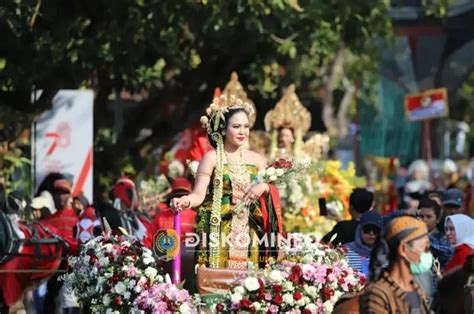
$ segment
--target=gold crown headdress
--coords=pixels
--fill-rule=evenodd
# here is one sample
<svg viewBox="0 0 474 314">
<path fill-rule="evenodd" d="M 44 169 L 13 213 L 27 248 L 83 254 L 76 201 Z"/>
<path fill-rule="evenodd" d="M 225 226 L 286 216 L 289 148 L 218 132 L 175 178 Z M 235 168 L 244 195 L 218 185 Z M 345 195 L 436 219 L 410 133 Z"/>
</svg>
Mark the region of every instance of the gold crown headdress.
<svg viewBox="0 0 474 314">
<path fill-rule="evenodd" d="M 271 142 L 269 155 L 270 159 L 275 158 L 277 147 L 277 129 L 281 128 L 281 127 L 294 129 L 295 142 L 293 148 L 293 153 L 295 157 L 300 157 L 303 135 L 307 133 L 311 125 L 311 113 L 303 106 L 295 92 L 296 88 L 294 84 L 291 84 L 287 89 L 282 97 L 272 110 L 268 111 L 264 118 L 264 122 L 266 130 L 271 132 Z"/>
<path fill-rule="evenodd" d="M 283 96 L 273 109 L 272 109 L 266 113 L 264 120 L 265 127 L 268 131 L 272 129 L 277 129 L 281 127 L 287 127 L 295 130 L 300 129 L 303 135 L 310 129 L 311 123 L 311 113 L 303 106 L 295 92 L 296 88 L 294 84 L 291 84 L 285 92 Z"/>
<path fill-rule="evenodd" d="M 200 120 L 201 124 L 206 128 L 209 134 L 215 133 L 219 129 L 219 125 L 225 120 L 224 114 L 228 112 L 229 110 L 242 109 L 248 114 L 251 128 L 255 121 L 255 107 L 246 94 L 242 86 L 238 80 L 237 74 L 234 71 L 231 76 L 231 80 L 227 84 L 222 95 L 215 97 L 213 101 L 206 110 L 206 116 L 202 116 Z"/>
</svg>

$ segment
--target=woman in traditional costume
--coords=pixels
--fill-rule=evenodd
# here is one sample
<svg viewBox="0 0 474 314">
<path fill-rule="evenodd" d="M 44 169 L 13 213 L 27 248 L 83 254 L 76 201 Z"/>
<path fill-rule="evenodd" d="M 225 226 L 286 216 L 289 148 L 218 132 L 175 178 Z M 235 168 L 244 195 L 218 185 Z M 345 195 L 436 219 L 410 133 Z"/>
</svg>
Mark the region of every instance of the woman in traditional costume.
<svg viewBox="0 0 474 314">
<path fill-rule="evenodd" d="M 253 106 L 232 95 L 224 95 L 215 99 L 206 111 L 207 115 L 202 117 L 201 121 L 206 128 L 214 150 L 206 153 L 200 163 L 197 172 L 193 190 L 191 194 L 170 200 L 171 206 L 176 212 L 188 208 L 198 208 L 197 231 L 201 237 L 197 257 L 197 264 L 202 267 L 247 270 L 250 266 L 263 267 L 271 257 L 277 257 L 276 243 L 266 242 L 258 242 L 263 237 L 282 232 L 282 224 L 278 192 L 275 187 L 264 182 L 257 182 L 257 173 L 266 168 L 266 158 L 246 148 L 254 112 Z"/>
</svg>

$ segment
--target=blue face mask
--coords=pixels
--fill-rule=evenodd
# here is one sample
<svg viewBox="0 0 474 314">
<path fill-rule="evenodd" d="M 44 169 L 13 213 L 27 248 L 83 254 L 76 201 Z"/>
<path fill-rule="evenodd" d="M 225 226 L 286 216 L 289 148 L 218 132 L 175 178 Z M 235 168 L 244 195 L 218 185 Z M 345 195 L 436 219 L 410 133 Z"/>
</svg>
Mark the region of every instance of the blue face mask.
<svg viewBox="0 0 474 314">
<path fill-rule="evenodd" d="M 433 256 L 431 252 L 424 252 L 420 254 L 420 262 L 416 263 L 409 261 L 410 265 L 410 270 L 413 275 L 418 275 L 426 273 L 430 271 L 433 264 Z M 411 248 L 408 248 L 413 251 L 415 251 Z"/>
</svg>

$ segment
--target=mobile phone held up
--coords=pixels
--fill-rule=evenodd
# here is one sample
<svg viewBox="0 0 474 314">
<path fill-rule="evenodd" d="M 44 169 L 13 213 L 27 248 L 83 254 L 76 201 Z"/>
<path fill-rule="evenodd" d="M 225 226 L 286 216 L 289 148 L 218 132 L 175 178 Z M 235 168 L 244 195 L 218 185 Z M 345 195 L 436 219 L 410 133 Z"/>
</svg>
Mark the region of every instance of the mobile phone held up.
<svg viewBox="0 0 474 314">
<path fill-rule="evenodd" d="M 324 198 L 320 198 L 318 199 L 320 214 L 320 216 L 326 216 L 328 215 L 326 203 L 326 199 Z"/>
</svg>

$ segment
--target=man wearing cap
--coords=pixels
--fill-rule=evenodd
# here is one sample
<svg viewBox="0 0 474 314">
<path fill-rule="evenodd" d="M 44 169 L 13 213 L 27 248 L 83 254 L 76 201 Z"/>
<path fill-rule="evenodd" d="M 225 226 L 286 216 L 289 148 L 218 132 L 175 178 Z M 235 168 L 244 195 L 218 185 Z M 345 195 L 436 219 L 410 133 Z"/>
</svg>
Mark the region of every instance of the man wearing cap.
<svg viewBox="0 0 474 314">
<path fill-rule="evenodd" d="M 56 212 L 43 220 L 55 227 L 58 231 L 58 235 L 68 242 L 70 246 L 70 250 L 67 254 L 72 255 L 76 253 L 78 248 L 78 242 L 75 237 L 74 230 L 78 222 L 78 217 L 72 208 L 69 206 L 71 194 L 71 185 L 65 177 L 58 175 L 53 182 L 50 192 L 53 198 Z M 73 311 L 78 310 L 76 302 L 69 302 L 71 294 L 66 291 L 61 291 L 62 287 L 62 282 L 58 280 L 59 273 L 53 276 L 48 282 L 48 290 L 45 299 L 45 313 L 53 313 L 56 309 L 58 305 L 55 298 L 60 294 L 61 298 L 60 305 L 66 313 L 69 311 Z M 62 269 L 67 269 L 66 260 L 65 259 L 60 267 Z"/>
<path fill-rule="evenodd" d="M 403 314 L 430 313 L 424 293 L 414 281 L 414 276 L 430 272 L 433 260 L 429 247 L 428 231 L 424 222 L 413 217 L 408 216 L 396 217 L 387 225 L 383 236 L 374 248 L 370 277 L 372 281 L 366 288 L 359 301 L 361 313 L 398 313 Z M 388 269 L 383 268 L 388 262 Z"/>
<path fill-rule="evenodd" d="M 461 214 L 465 214 L 465 210 L 464 195 L 462 191 L 456 188 L 452 188 L 447 190 L 444 194 L 442 199 L 443 211 L 443 215 L 440 220 L 437 226 L 438 230 L 444 234 L 445 230 L 445 223 L 446 217 L 450 215 Z"/>
</svg>

